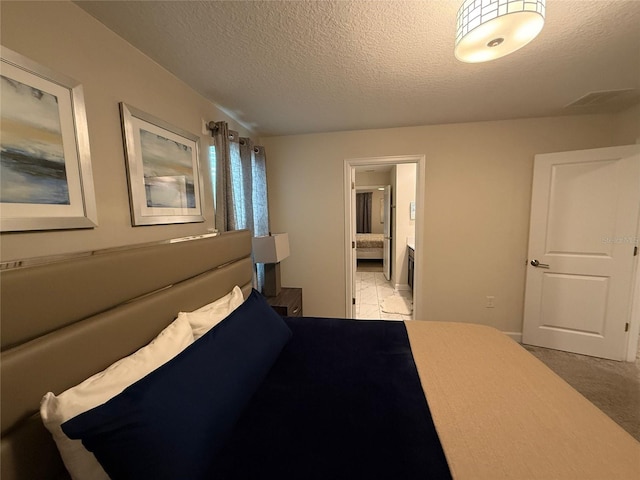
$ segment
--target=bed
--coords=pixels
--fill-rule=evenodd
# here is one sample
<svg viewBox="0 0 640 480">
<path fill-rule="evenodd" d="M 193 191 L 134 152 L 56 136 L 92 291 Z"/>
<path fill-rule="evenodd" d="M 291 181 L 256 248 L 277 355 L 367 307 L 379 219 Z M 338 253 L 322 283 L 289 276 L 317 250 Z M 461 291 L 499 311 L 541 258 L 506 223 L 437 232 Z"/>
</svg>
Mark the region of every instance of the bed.
<svg viewBox="0 0 640 480">
<path fill-rule="evenodd" d="M 383 243 L 384 235 L 375 233 L 356 233 L 356 253 L 358 259 L 383 259 Z"/>
<path fill-rule="evenodd" d="M 251 320 L 256 331 L 271 321 L 286 341 L 267 368 L 264 372 L 211 458 L 216 478 L 335 478 L 574 479 L 636 479 L 640 466 L 640 444 L 610 419 L 515 342 L 494 329 L 477 325 L 418 321 L 396 322 L 312 318 L 282 319 L 265 311 Z M 147 382 L 182 374 L 176 364 L 194 359 L 190 352 L 211 352 L 208 342 L 224 328 L 231 332 L 240 311 L 261 301 L 252 290 L 251 237 L 245 230 L 206 238 L 105 251 L 2 272 L 1 443 L 1 475 L 4 480 L 69 478 L 56 447 L 38 412 L 44 392 L 62 392 L 148 343 L 181 312 L 191 312 L 239 287 L 245 302 L 219 324 L 166 363 L 124 391 L 132 391 Z M 189 438 L 172 446 L 176 452 L 186 448 L 198 439 Z M 93 411 L 118 407 L 118 395 Z M 202 380 L 204 369 L 186 382 L 189 387 Z M 197 416 L 194 428 L 206 421 Z M 248 352 L 260 350 L 260 345 L 252 345 Z"/>
</svg>

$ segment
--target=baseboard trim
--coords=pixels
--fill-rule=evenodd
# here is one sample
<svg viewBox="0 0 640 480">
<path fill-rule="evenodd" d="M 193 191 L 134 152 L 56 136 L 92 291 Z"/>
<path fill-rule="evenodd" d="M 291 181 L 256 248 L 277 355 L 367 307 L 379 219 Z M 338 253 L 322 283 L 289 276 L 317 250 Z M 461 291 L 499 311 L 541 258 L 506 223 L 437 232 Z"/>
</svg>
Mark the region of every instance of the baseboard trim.
<svg viewBox="0 0 640 480">
<path fill-rule="evenodd" d="M 518 343 L 522 343 L 522 332 L 503 332 L 503 333 L 511 338 Z"/>
</svg>

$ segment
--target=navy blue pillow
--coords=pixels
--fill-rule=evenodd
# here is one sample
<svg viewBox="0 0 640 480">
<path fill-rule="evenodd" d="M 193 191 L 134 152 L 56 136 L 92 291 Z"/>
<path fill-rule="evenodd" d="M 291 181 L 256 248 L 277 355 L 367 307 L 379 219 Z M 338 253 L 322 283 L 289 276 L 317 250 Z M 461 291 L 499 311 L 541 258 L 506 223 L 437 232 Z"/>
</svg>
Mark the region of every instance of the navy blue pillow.
<svg viewBox="0 0 640 480">
<path fill-rule="evenodd" d="M 229 436 L 236 421 L 291 336 L 291 331 L 280 316 L 270 307 L 262 296 L 254 290 L 245 302 L 225 319 L 178 355 L 104 404 L 83 413 L 62 424 L 63 432 L 72 439 L 81 439 L 86 448 L 93 453 L 112 479 L 187 479 L 194 480 L 205 477 L 213 458 Z"/>
</svg>

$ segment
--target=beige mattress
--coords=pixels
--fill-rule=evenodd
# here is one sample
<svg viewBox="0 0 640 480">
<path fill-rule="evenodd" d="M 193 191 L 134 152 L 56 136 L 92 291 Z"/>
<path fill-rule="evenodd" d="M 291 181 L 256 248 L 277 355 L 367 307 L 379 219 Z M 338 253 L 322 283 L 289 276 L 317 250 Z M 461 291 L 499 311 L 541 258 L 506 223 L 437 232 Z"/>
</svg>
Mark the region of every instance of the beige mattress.
<svg viewBox="0 0 640 480">
<path fill-rule="evenodd" d="M 497 330 L 485 326 L 451 323 L 407 321 L 406 325 L 414 357 L 429 406 L 454 479 L 458 480 L 541 479 L 581 480 L 640 479 L 640 444 L 595 406 L 515 342 Z"/>
<path fill-rule="evenodd" d="M 356 248 L 382 248 L 383 246 L 384 235 L 375 233 L 356 233 Z"/>
</svg>

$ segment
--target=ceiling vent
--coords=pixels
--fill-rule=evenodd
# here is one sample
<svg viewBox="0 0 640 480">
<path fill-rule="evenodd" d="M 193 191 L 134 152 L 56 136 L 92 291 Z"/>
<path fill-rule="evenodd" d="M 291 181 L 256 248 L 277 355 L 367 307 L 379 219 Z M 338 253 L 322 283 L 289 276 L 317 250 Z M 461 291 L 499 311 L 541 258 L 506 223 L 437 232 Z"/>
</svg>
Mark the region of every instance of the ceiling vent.
<svg viewBox="0 0 640 480">
<path fill-rule="evenodd" d="M 612 90 L 591 92 L 579 98 L 573 102 L 565 106 L 565 108 L 586 107 L 598 107 L 618 105 L 628 105 L 634 103 L 638 98 L 638 92 L 634 89 L 623 89 L 621 90 Z"/>
</svg>

